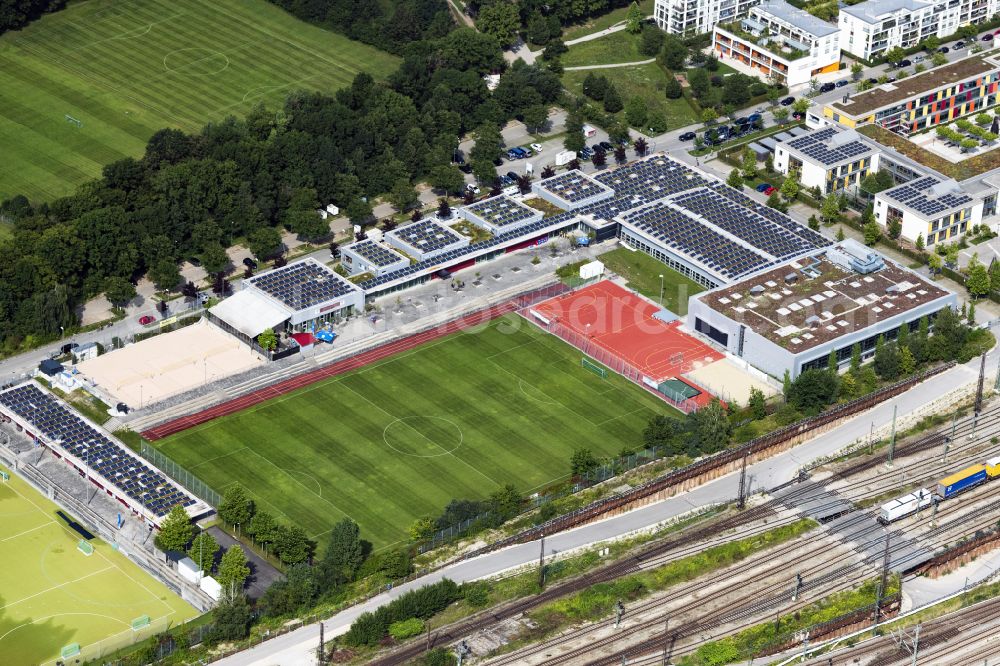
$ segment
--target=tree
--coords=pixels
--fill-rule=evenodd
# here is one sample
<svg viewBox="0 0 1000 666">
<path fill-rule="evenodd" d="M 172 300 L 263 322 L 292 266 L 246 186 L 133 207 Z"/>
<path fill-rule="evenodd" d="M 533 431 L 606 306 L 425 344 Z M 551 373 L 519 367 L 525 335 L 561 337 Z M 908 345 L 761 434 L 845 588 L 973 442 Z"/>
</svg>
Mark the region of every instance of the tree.
<svg viewBox="0 0 1000 666">
<path fill-rule="evenodd" d="M 895 46 L 886 52 L 884 56 L 886 61 L 896 66 L 906 57 L 906 53 L 900 46 Z"/>
<path fill-rule="evenodd" d="M 665 86 L 665 96 L 669 99 L 677 99 L 682 98 L 683 90 L 680 84 L 674 76 L 670 76 Z"/>
<path fill-rule="evenodd" d="M 245 553 L 239 545 L 233 545 L 225 551 L 219 563 L 216 579 L 222 588 L 224 599 L 235 599 L 242 591 L 247 579 L 251 573 Z"/>
<path fill-rule="evenodd" d="M 781 195 L 789 202 L 794 201 L 797 197 L 800 189 L 799 180 L 799 175 L 797 171 L 792 169 L 780 187 Z"/>
<path fill-rule="evenodd" d="M 877 243 L 881 235 L 880 227 L 873 219 L 863 226 L 864 243 L 872 248 Z"/>
<path fill-rule="evenodd" d="M 803 372 L 792 382 L 787 401 L 799 410 L 808 413 L 816 413 L 835 399 L 838 391 L 838 378 L 827 370 L 810 369 Z"/>
<path fill-rule="evenodd" d="M 523 122 L 530 131 L 537 132 L 544 126 L 548 119 L 548 109 L 544 104 L 531 105 L 523 111 Z"/>
<path fill-rule="evenodd" d="M 726 184 L 733 188 L 738 190 L 742 190 L 743 186 L 743 180 L 738 169 L 734 168 L 729 172 L 728 178 L 727 176 Z"/>
<path fill-rule="evenodd" d="M 234 526 L 247 525 L 253 513 L 253 503 L 243 486 L 237 482 L 227 488 L 217 509 L 219 517 L 227 524 Z"/>
<path fill-rule="evenodd" d="M 669 129 L 666 117 L 664 114 L 658 111 L 652 111 L 647 115 L 646 122 L 649 134 L 656 135 L 661 134 L 665 132 Z"/>
<path fill-rule="evenodd" d="M 742 156 L 742 176 L 747 179 L 752 179 L 758 174 L 758 168 L 756 154 L 748 147 L 744 149 Z"/>
<path fill-rule="evenodd" d="M 149 272 L 149 277 L 160 291 L 168 291 L 173 289 L 181 282 L 181 277 L 177 265 L 173 260 L 164 258 L 156 262 Z"/>
<path fill-rule="evenodd" d="M 628 123 L 632 126 L 642 128 L 645 124 L 648 111 L 645 99 L 640 96 L 633 96 L 629 101 L 625 108 L 625 116 Z"/>
<path fill-rule="evenodd" d="M 587 474 L 596 468 L 599 464 L 597 459 L 589 448 L 576 448 L 573 453 L 570 460 L 571 472 L 572 476 L 582 476 Z"/>
<path fill-rule="evenodd" d="M 360 536 L 360 527 L 350 518 L 345 518 L 334 525 L 329 536 L 327 549 L 321 565 L 329 571 L 334 572 L 345 580 L 353 580 L 355 574 L 362 564 L 366 556 L 366 547 Z"/>
<path fill-rule="evenodd" d="M 887 233 L 890 238 L 894 240 L 898 239 L 902 230 L 902 224 L 899 218 L 894 217 L 889 219 L 887 225 Z"/>
<path fill-rule="evenodd" d="M 796 113 L 805 114 L 808 110 L 810 103 L 808 99 L 800 98 L 795 101 L 792 105 L 792 108 Z"/>
<path fill-rule="evenodd" d="M 861 366 L 862 351 L 860 343 L 853 343 L 852 348 L 850 370 L 853 373 L 857 373 Z"/>
<path fill-rule="evenodd" d="M 965 284 L 970 295 L 974 299 L 988 295 L 990 290 L 990 277 L 986 268 L 979 260 L 977 254 L 974 254 L 968 265 L 967 270 L 968 275 Z"/>
<path fill-rule="evenodd" d="M 678 433 L 678 424 L 677 420 L 661 415 L 654 415 L 648 422 L 643 434 L 643 441 L 646 448 L 654 448 L 667 446 L 671 447 L 670 453 L 677 453 L 673 449 Z"/>
<path fill-rule="evenodd" d="M 434 534 L 434 521 L 430 518 L 425 517 L 415 520 L 408 529 L 408 536 L 412 542 L 418 543 L 428 539 Z"/>
<path fill-rule="evenodd" d="M 214 244 L 205 248 L 201 256 L 202 265 L 208 274 L 217 274 L 222 273 L 226 270 L 230 263 L 229 258 L 224 248 L 219 244 Z"/>
<path fill-rule="evenodd" d="M 976 325 L 975 308 L 975 300 L 969 304 L 966 324 L 971 327 Z"/>
<path fill-rule="evenodd" d="M 510 46 L 514 42 L 521 23 L 516 5 L 502 1 L 481 7 L 476 23 L 477 30 L 486 35 L 493 37 L 503 47 Z"/>
<path fill-rule="evenodd" d="M 765 395 L 759 388 L 753 387 L 750 391 L 748 407 L 754 419 L 760 420 L 767 416 Z"/>
<path fill-rule="evenodd" d="M 625 163 L 627 160 L 627 155 L 625 147 L 621 145 L 617 145 L 614 150 L 614 156 L 616 163 L 620 165 Z"/>
<path fill-rule="evenodd" d="M 928 266 L 932 274 L 938 273 L 942 270 L 943 266 L 943 261 L 940 255 L 932 252 L 927 257 L 928 262 Z"/>
<path fill-rule="evenodd" d="M 165 552 L 170 551 L 183 552 L 193 536 L 193 526 L 187 513 L 180 505 L 175 505 L 161 524 L 160 529 L 154 540 L 156 547 Z"/>
<path fill-rule="evenodd" d="M 835 238 L 838 242 L 845 241 L 846 236 L 842 226 L 838 226 Z"/>
<path fill-rule="evenodd" d="M 836 350 L 831 350 L 828 356 L 827 363 L 827 369 L 833 373 L 836 374 L 839 368 L 839 364 Z"/>
<path fill-rule="evenodd" d="M 396 209 L 401 213 L 407 210 L 418 203 L 418 196 L 416 191 L 411 184 L 409 180 L 405 178 L 397 179 L 393 184 L 392 189 L 388 196 L 389 200 Z"/>
<path fill-rule="evenodd" d="M 251 610 L 244 595 L 238 594 L 232 598 L 222 600 L 213 611 L 213 617 L 211 639 L 216 642 L 241 640 L 248 636 L 253 618 Z"/>
<path fill-rule="evenodd" d="M 648 143 L 644 138 L 640 137 L 635 142 L 633 146 L 635 153 L 639 158 L 645 156 L 648 149 Z"/>
<path fill-rule="evenodd" d="M 931 61 L 934 67 L 937 67 L 946 64 L 948 61 L 947 56 L 939 52 L 935 52 L 931 57 Z"/>
<path fill-rule="evenodd" d="M 595 151 L 591 159 L 592 165 L 598 168 L 603 168 L 606 164 L 607 160 L 606 157 L 606 153 L 603 151 Z"/>
<path fill-rule="evenodd" d="M 272 351 L 277 348 L 277 336 L 272 328 L 268 328 L 261 332 L 257 337 L 257 342 L 263 350 Z M 236 521 L 233 524 L 240 522 Z"/>
<path fill-rule="evenodd" d="M 667 34 L 664 36 L 662 49 L 659 57 L 662 64 L 669 70 L 676 72 L 683 71 L 689 54 L 689 49 L 681 40 L 678 36 L 671 34 Z"/>
<path fill-rule="evenodd" d="M 632 34 L 637 34 L 641 32 L 643 28 L 644 15 L 638 4 L 633 1 L 627 12 L 625 22 L 625 27 L 626 31 Z"/>
<path fill-rule="evenodd" d="M 708 92 L 710 88 L 710 84 L 709 77 L 706 71 L 702 69 L 694 69 L 686 74 L 691 91 L 693 96 L 698 99 L 703 98 Z"/>
<path fill-rule="evenodd" d="M 859 62 L 854 62 L 851 66 L 850 70 L 851 72 L 851 78 L 855 81 L 860 79 L 864 70 L 864 66 Z"/>
<path fill-rule="evenodd" d="M 112 276 L 106 279 L 104 283 L 104 294 L 108 301 L 115 307 L 120 308 L 124 308 L 130 301 L 136 297 L 136 291 L 134 285 L 125 278 L 117 277 Z"/>
<path fill-rule="evenodd" d="M 188 556 L 193 560 L 201 571 L 207 574 L 211 572 L 214 561 L 215 555 L 219 549 L 219 545 L 213 536 L 206 532 L 200 532 L 193 540 L 187 552 Z"/>
<path fill-rule="evenodd" d="M 437 212 L 438 217 L 442 219 L 450 219 L 452 213 L 449 202 L 446 198 L 440 198 L 438 207 Z"/>
<path fill-rule="evenodd" d="M 609 82 L 607 77 L 589 72 L 585 77 L 583 81 L 582 88 L 584 95 L 596 101 L 602 101 L 606 92 Z"/>
<path fill-rule="evenodd" d="M 732 432 L 732 425 L 720 402 L 713 398 L 712 402 L 707 406 L 689 413 L 685 418 L 685 430 L 688 436 L 688 444 L 692 452 L 703 453 L 712 453 L 722 450 L 728 445 Z"/>
<path fill-rule="evenodd" d="M 615 86 L 609 83 L 605 92 L 603 99 L 603 107 L 606 112 L 611 113 L 616 113 L 622 110 L 623 106 L 623 103 L 619 94 Z"/>
<path fill-rule="evenodd" d="M 770 208 L 784 212 L 787 208 L 787 205 L 781 200 L 779 192 L 775 189 L 768 197 L 765 204 Z"/>
<path fill-rule="evenodd" d="M 710 125 L 716 121 L 718 117 L 718 114 L 713 108 L 710 107 L 703 109 L 701 118 L 703 123 L 707 126 Z"/>
<path fill-rule="evenodd" d="M 288 565 L 299 564 L 307 561 L 312 551 L 312 545 L 303 529 L 296 525 L 291 527 L 280 526 L 276 532 L 274 547 L 282 563 Z"/>
<path fill-rule="evenodd" d="M 274 227 L 261 227 L 250 234 L 247 239 L 247 245 L 253 256 L 260 260 L 264 260 L 280 252 L 282 248 L 282 242 L 280 233 Z"/>
<path fill-rule="evenodd" d="M 888 381 L 892 381 L 898 377 L 901 371 L 900 362 L 900 354 L 898 346 L 894 343 L 886 343 L 882 335 L 877 340 L 873 366 L 875 371 L 879 376 Z"/>
<path fill-rule="evenodd" d="M 772 114 L 777 122 L 782 125 L 787 119 L 789 114 L 788 108 L 784 107 L 780 107 L 773 110 Z"/>
<path fill-rule="evenodd" d="M 462 172 L 456 167 L 452 165 L 440 165 L 433 168 L 430 173 L 429 181 L 433 187 L 448 194 L 456 194 L 461 192 L 465 182 Z"/>
<path fill-rule="evenodd" d="M 586 146 L 586 142 L 583 130 L 583 123 L 579 116 L 571 112 L 567 117 L 565 124 L 566 133 L 564 139 L 564 147 L 568 150 L 578 153 Z"/>
<path fill-rule="evenodd" d="M 663 45 L 665 33 L 655 26 L 646 24 L 642 27 L 639 48 L 639 52 L 643 55 L 654 57 L 658 55 Z"/>
<path fill-rule="evenodd" d="M 786 369 L 783 376 L 782 385 L 782 392 L 786 402 L 788 402 L 790 393 L 791 392 L 792 382 L 790 375 L 790 372 Z"/>
<path fill-rule="evenodd" d="M 922 251 L 925 249 L 925 245 L 923 233 L 919 233 L 915 241 L 915 246 L 918 251 Z"/>
<path fill-rule="evenodd" d="M 266 551 L 266 544 L 272 544 L 275 540 L 277 531 L 278 523 L 270 513 L 263 511 L 256 511 L 251 519 L 247 530 L 256 542 L 264 546 Z"/>
</svg>

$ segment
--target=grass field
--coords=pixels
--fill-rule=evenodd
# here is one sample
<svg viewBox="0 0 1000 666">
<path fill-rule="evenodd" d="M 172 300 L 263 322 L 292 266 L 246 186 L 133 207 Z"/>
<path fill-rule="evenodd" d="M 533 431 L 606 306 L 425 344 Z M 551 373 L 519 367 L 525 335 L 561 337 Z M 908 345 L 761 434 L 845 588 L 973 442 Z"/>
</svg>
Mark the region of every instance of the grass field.
<svg viewBox="0 0 1000 666">
<path fill-rule="evenodd" d="M 700 122 L 691 106 L 684 98 L 669 99 L 664 95 L 668 75 L 656 62 L 643 65 L 622 67 L 607 69 L 566 71 L 562 78 L 564 86 L 571 92 L 577 95 L 582 95 L 583 81 L 589 72 L 606 76 L 616 87 L 623 101 L 627 104 L 629 99 L 637 95 L 644 99 L 650 112 L 661 112 L 666 119 L 668 129 L 672 130 Z M 624 123 L 624 111 L 617 113 Z"/>
<path fill-rule="evenodd" d="M 638 51 L 641 40 L 640 35 L 620 31 L 604 37 L 579 43 L 569 47 L 568 52 L 561 56 L 561 63 L 567 67 L 623 63 L 647 60 L 651 57 L 643 54 Z M 598 72 L 608 75 L 613 76 L 613 71 Z"/>
<path fill-rule="evenodd" d="M 515 315 L 508 315 L 480 330 L 455 334 L 229 417 L 223 417 L 154 444 L 220 492 L 237 480 L 252 492 L 262 508 L 303 526 L 313 538 L 319 538 L 346 515 L 354 519 L 377 549 L 405 539 L 406 529 L 419 516 L 437 516 L 452 498 L 482 499 L 505 483 L 512 483 L 524 494 L 568 475 L 570 455 L 576 447 L 589 447 L 597 454 L 618 454 L 621 448 L 641 445 L 643 428 L 654 413 L 674 413 L 665 403 L 618 376 L 604 379 L 581 367 L 581 353 Z"/>
<path fill-rule="evenodd" d="M 95 539 L 90 542 L 96 550 L 87 557 L 76 548 L 80 538 L 56 513 L 57 507 L 17 476 L 11 475 L 10 482 L 0 483 L 0 563 L 0 661 L 6 664 L 50 664 L 60 657 L 60 649 L 72 643 L 79 643 L 84 660 L 127 644 L 197 615 L 195 610 L 106 543 Z M 151 626 L 134 634 L 129 623 L 142 614 L 150 616 Z"/>
<path fill-rule="evenodd" d="M 563 41 L 569 41 L 605 29 L 625 20 L 629 6 L 625 6 L 616 9 L 581 24 L 570 27 L 563 31 Z M 654 0 L 640 0 L 639 5 L 645 16 L 652 16 L 654 9 Z"/>
<path fill-rule="evenodd" d="M 0 38 L 0 126 L 5 158 L 0 166 L 0 199 L 22 192 L 34 201 L 69 194 L 78 183 L 99 176 L 102 166 L 129 155 L 140 156 L 151 133 L 168 126 L 197 132 L 207 121 L 245 113 L 260 101 L 276 108 L 290 90 L 301 88 L 331 91 L 349 83 L 360 69 L 382 77 L 398 62 L 393 56 L 298 20 L 263 0 L 135 0 L 128 2 L 95 0 L 77 3 Z M 67 115 L 82 121 L 82 128 L 67 121 Z"/>
<path fill-rule="evenodd" d="M 688 297 L 704 290 L 701 285 L 675 271 L 651 256 L 641 251 L 632 251 L 624 247 L 620 247 L 597 257 L 608 269 L 625 278 L 628 287 L 659 303 L 661 285 L 659 275 L 664 275 L 663 286 L 662 305 L 677 315 L 683 316 L 687 314 Z"/>
</svg>

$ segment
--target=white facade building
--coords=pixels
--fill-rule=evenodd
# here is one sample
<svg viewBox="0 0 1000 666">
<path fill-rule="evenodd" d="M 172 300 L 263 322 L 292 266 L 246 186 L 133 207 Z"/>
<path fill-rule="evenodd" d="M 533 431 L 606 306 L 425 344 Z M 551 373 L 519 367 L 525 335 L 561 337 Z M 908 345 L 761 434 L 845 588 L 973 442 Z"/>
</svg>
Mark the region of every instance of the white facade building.
<svg viewBox="0 0 1000 666">
<path fill-rule="evenodd" d="M 970 196 L 956 181 L 927 175 L 876 194 L 874 201 L 874 214 L 879 225 L 886 228 L 893 219 L 901 224 L 901 237 L 915 243 L 918 237 L 922 237 L 926 247 L 930 248 L 943 242 L 954 241 L 982 221 L 985 201 L 981 198 Z"/>
<path fill-rule="evenodd" d="M 855 188 L 866 175 L 877 168 L 877 158 L 879 151 L 877 145 L 866 140 L 854 130 L 843 130 L 830 126 L 778 144 L 775 149 L 774 166 L 776 171 L 785 175 L 794 170 L 799 171 L 801 184 L 807 188 L 818 187 L 822 195 Z"/>
<path fill-rule="evenodd" d="M 763 78 L 777 80 L 789 86 L 806 84 L 816 75 L 838 71 L 840 64 L 840 33 L 837 27 L 789 4 L 783 0 L 770 0 L 750 9 L 747 17 L 735 22 L 716 26 L 713 35 L 713 49 L 721 60 L 735 60 L 760 73 Z"/>
<path fill-rule="evenodd" d="M 981 23 L 996 14 L 1000 5 L 997 0 L 869 0 L 858 5 L 841 7 L 839 14 L 840 44 L 842 50 L 866 60 L 880 57 L 895 46 L 909 48 L 932 36 L 943 39 L 955 33 L 958 28 L 966 25 Z"/>
<path fill-rule="evenodd" d="M 656 0 L 654 7 L 654 17 L 657 24 L 664 31 L 675 34 L 698 34 L 711 32 L 718 23 L 728 23 L 746 15 L 750 9 L 761 1 L 758 0 Z"/>
</svg>

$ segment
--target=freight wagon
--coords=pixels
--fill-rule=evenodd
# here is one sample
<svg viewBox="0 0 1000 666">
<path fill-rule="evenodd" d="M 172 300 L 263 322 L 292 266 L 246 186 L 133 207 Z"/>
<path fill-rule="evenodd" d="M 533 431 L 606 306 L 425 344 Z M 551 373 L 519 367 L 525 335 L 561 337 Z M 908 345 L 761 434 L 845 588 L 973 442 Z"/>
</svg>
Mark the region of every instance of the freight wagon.
<svg viewBox="0 0 1000 666">
<path fill-rule="evenodd" d="M 938 483 L 936 494 L 943 499 L 947 499 L 984 481 L 988 478 L 986 466 L 981 464 L 977 464 L 966 468 L 956 473 L 942 479 Z"/>
<path fill-rule="evenodd" d="M 880 507 L 878 518 L 879 522 L 886 524 L 916 512 L 936 501 L 950 498 L 966 490 L 986 481 L 1000 476 L 1000 456 L 987 459 L 984 464 L 973 465 L 940 480 L 932 491 L 922 489 L 887 502 Z"/>
</svg>

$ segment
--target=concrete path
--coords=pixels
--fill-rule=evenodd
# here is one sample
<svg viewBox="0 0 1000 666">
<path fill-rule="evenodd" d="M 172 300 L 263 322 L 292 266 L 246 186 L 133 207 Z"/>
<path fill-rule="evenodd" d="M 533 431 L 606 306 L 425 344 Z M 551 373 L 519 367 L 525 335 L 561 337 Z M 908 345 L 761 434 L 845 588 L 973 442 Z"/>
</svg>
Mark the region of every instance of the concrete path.
<svg viewBox="0 0 1000 666">
<path fill-rule="evenodd" d="M 576 44 L 601 38 L 608 35 L 624 30 L 626 26 L 625 21 L 621 21 L 606 29 L 599 31 L 574 39 L 563 42 L 567 46 L 571 46 Z"/>
<path fill-rule="evenodd" d="M 621 68 L 620 67 L 636 66 L 648 64 L 655 62 L 655 58 L 650 58 L 645 60 L 622 63 L 618 63 L 595 65 L 583 66 L 565 67 L 565 71 L 591 70 L 596 69 Z"/>
</svg>

